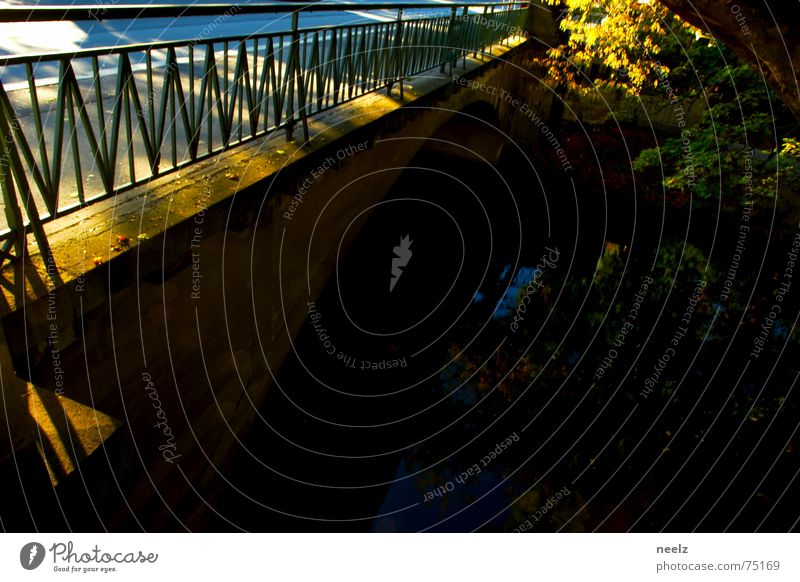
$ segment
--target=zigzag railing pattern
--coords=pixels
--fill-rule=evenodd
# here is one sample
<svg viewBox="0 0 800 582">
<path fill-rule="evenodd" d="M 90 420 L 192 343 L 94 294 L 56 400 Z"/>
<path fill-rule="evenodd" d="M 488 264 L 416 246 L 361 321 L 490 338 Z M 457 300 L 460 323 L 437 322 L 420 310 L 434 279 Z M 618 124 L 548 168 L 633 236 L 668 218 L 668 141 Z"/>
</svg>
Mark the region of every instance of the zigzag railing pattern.
<svg viewBox="0 0 800 582">
<path fill-rule="evenodd" d="M 402 95 L 402 79 L 438 67 L 443 67 L 524 30 L 528 13 L 524 5 L 507 4 L 446 5 L 431 17 L 403 19 L 403 7 L 397 8 L 397 20 L 363 24 L 299 29 L 297 11 L 292 12 L 292 29 L 288 32 L 85 50 L 74 53 L 40 56 L 0 57 L 0 186 L 4 211 L 0 221 L 0 263 L 25 257 L 27 232 L 32 233 L 44 257 L 50 254 L 43 223 L 236 145 L 283 128 L 290 140 L 298 123 L 308 140 L 307 118 L 366 93 L 398 84 Z"/>
</svg>

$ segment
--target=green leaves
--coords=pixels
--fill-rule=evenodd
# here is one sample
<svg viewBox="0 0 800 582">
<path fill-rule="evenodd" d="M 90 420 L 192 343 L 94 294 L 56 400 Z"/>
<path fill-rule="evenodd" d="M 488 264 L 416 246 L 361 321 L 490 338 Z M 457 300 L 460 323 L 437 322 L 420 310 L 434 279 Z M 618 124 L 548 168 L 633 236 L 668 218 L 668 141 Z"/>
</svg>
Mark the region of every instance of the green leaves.
<svg viewBox="0 0 800 582">
<path fill-rule="evenodd" d="M 792 118 L 780 102 L 774 99 L 760 74 L 741 62 L 731 50 L 680 20 L 657 2 L 633 2 L 626 0 L 546 0 L 546 4 L 567 6 L 559 25 L 566 34 L 564 43 L 550 50 L 546 60 L 552 83 L 578 93 L 592 93 L 601 88 L 620 89 L 630 94 L 662 95 L 665 101 L 688 112 L 694 102 L 706 106 L 698 123 L 676 126 L 678 135 L 665 141 L 658 149 L 643 150 L 634 163 L 634 168 L 667 190 L 668 198 L 677 206 L 691 200 L 702 206 L 704 200 L 740 200 L 744 186 L 752 186 L 754 198 L 767 202 L 782 194 L 789 195 L 800 172 L 800 149 L 789 133 L 794 128 Z"/>
<path fill-rule="evenodd" d="M 725 201 L 741 201 L 745 187 L 752 186 L 752 194 L 755 200 L 768 201 L 780 194 L 797 175 L 799 157 L 791 139 L 783 136 L 792 119 L 780 102 L 775 100 L 763 80 L 729 50 L 717 44 L 698 41 L 686 48 L 686 64 L 673 68 L 673 83 L 687 99 L 700 99 L 707 105 L 698 123 L 688 128 L 688 132 L 667 140 L 657 149 L 643 150 L 634 163 L 634 168 L 640 172 L 660 170 L 663 174 L 662 185 L 672 194 L 690 195 L 700 201 L 721 198 Z M 687 144 L 691 151 L 692 175 L 687 174 Z"/>
</svg>

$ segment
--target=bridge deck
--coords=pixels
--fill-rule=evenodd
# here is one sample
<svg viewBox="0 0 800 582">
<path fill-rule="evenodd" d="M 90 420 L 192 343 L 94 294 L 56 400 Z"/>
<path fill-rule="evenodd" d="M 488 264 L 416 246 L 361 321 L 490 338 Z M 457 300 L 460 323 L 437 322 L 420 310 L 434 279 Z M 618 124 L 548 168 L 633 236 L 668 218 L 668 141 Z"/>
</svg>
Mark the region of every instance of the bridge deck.
<svg viewBox="0 0 800 582">
<path fill-rule="evenodd" d="M 116 197 L 110 198 L 56 219 L 44 225 L 59 278 L 64 285 L 81 285 L 91 272 L 106 268 L 109 262 L 136 261 L 143 243 L 160 261 L 163 253 L 179 252 L 174 249 L 161 249 L 157 241 L 162 234 L 178 225 L 189 226 L 197 213 L 231 199 L 238 194 L 260 184 L 268 184 L 276 177 L 291 176 L 307 157 L 324 157 L 326 151 L 336 151 L 338 142 L 345 143 L 350 134 L 402 107 L 412 107 L 426 96 L 452 82 L 453 74 L 464 75 L 503 55 L 525 42 L 525 38 L 518 36 L 507 39 L 507 46 L 496 44 L 486 49 L 485 54 L 460 60 L 452 73 L 440 73 L 438 67 L 405 80 L 403 99 L 395 89 L 391 97 L 382 92 L 372 92 L 309 119 L 310 141 L 306 144 L 285 141 L 282 133 L 273 133 L 161 177 Z M 31 244 L 29 259 L 25 264 L 6 263 L 2 270 L 3 312 L 8 313 L 47 294 L 52 287 L 47 276 L 53 274 L 36 246 Z"/>
</svg>

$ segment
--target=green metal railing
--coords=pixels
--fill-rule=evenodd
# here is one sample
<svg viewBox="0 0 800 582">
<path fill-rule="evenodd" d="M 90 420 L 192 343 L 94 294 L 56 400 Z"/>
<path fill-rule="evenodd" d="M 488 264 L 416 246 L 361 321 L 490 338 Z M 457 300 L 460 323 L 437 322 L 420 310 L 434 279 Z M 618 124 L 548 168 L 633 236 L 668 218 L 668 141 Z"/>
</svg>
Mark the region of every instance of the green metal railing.
<svg viewBox="0 0 800 582">
<path fill-rule="evenodd" d="M 454 66 L 456 61 L 526 29 L 527 4 L 352 4 L 359 11 L 392 9 L 397 15 L 393 21 L 300 29 L 299 13 L 350 9 L 348 4 L 208 6 L 117 6 L 99 7 L 0 8 L 0 20 L 13 21 L 136 18 L 203 14 L 290 13 L 291 29 L 285 32 L 89 49 L 72 53 L 0 57 L 0 185 L 5 223 L 0 225 L 0 262 L 22 259 L 27 252 L 26 234 L 31 231 L 44 257 L 51 255 L 42 224 L 55 218 L 237 145 L 282 128 L 290 140 L 298 124 L 308 141 L 308 117 L 375 90 L 386 88 L 389 94 L 397 83 L 402 98 L 402 79 L 437 67 Z M 411 9 L 431 9 L 430 16 L 404 18 Z"/>
</svg>

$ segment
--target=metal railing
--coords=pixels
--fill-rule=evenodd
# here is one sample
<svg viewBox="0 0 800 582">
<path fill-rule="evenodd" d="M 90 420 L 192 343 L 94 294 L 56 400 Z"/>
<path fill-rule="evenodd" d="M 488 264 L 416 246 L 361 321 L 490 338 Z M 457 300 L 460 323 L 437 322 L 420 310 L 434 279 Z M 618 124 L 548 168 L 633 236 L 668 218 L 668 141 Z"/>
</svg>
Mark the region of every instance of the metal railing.
<svg viewBox="0 0 800 582">
<path fill-rule="evenodd" d="M 237 145 L 283 128 L 290 140 L 298 123 L 308 141 L 308 118 L 371 91 L 398 86 L 402 98 L 402 79 L 438 67 L 453 66 L 457 60 L 525 30 L 527 15 L 525 2 L 461 4 L 313 4 L 151 6 L 0 8 L 0 21 L 28 21 L 136 18 L 172 16 L 289 13 L 292 29 L 282 32 L 98 48 L 70 53 L 0 57 L 0 184 L 5 224 L 0 223 L 0 262 L 22 259 L 27 251 L 26 232 L 31 231 L 43 256 L 51 256 L 42 224 L 55 218 Z M 363 11 L 392 9 L 397 15 L 393 20 L 340 26 L 299 28 L 299 13 L 349 9 Z M 413 8 L 430 10 L 428 17 L 403 17 Z"/>
</svg>

